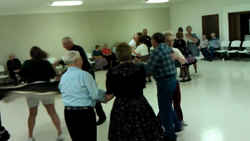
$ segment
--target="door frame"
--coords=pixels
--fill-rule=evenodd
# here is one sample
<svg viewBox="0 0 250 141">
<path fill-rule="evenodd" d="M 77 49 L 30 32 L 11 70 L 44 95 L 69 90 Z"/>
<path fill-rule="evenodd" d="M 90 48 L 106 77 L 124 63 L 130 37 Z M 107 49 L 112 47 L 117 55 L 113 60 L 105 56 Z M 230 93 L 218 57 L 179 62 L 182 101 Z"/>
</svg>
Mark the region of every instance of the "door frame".
<svg viewBox="0 0 250 141">
<path fill-rule="evenodd" d="M 205 29 L 206 25 L 205 21 L 205 17 L 210 16 L 216 16 L 217 17 L 216 20 L 218 26 L 218 30 L 217 37 L 220 38 L 220 18 L 219 20 L 220 16 L 219 13 L 214 14 L 204 15 L 202 17 L 202 32 L 203 36 L 205 33 Z"/>
</svg>

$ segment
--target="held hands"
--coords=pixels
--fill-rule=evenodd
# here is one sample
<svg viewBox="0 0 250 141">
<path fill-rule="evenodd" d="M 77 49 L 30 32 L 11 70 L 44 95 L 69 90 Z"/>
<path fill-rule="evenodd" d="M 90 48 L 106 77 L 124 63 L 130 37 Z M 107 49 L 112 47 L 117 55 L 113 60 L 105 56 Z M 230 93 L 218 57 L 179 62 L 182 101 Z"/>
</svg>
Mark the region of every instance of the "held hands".
<svg viewBox="0 0 250 141">
<path fill-rule="evenodd" d="M 107 103 L 113 99 L 115 97 L 111 94 L 106 94 L 105 97 L 105 101 L 104 99 L 103 103 Z"/>
<path fill-rule="evenodd" d="M 20 71 L 20 69 L 14 71 L 15 73 L 19 73 Z"/>
</svg>

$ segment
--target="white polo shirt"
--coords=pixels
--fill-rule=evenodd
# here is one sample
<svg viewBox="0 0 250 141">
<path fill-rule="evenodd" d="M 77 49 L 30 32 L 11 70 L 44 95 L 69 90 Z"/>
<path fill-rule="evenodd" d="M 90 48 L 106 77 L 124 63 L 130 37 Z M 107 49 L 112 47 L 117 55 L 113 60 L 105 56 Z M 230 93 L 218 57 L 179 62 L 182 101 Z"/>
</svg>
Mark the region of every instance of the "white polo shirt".
<svg viewBox="0 0 250 141">
<path fill-rule="evenodd" d="M 144 44 L 139 45 L 138 48 L 137 46 L 135 50 L 136 54 L 139 54 L 141 56 L 145 56 L 149 55 L 148 47 Z"/>
</svg>

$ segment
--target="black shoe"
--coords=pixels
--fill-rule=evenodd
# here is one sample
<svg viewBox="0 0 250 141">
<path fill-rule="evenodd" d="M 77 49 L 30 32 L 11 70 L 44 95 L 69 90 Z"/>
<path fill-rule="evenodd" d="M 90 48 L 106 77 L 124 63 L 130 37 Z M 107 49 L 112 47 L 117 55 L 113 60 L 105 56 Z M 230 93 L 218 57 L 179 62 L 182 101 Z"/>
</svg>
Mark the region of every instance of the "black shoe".
<svg viewBox="0 0 250 141">
<path fill-rule="evenodd" d="M 99 126 L 103 124 L 103 122 L 104 124 L 106 120 L 106 116 L 105 116 L 101 118 L 99 118 L 99 119 L 96 124 L 98 125 L 96 126 Z"/>
<path fill-rule="evenodd" d="M 176 133 L 181 132 L 185 129 L 181 128 L 176 128 L 175 131 Z"/>
</svg>

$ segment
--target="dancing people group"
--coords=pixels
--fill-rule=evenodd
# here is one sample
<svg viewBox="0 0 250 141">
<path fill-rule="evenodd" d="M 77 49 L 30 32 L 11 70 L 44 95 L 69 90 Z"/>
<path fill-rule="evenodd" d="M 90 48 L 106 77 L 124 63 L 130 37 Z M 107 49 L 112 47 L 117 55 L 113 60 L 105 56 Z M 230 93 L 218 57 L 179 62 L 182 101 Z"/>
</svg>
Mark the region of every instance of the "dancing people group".
<svg viewBox="0 0 250 141">
<path fill-rule="evenodd" d="M 73 141 L 83 140 L 86 138 L 95 141 L 97 133 L 96 132 L 95 116 L 93 108 L 97 102 L 103 102 L 105 103 L 111 100 L 115 97 L 115 101 L 112 109 L 108 137 L 110 141 L 126 141 L 130 140 L 153 141 L 174 141 L 177 139 L 176 132 L 181 131 L 183 117 L 179 118 L 179 115 L 183 116 L 180 105 L 180 89 L 179 84 L 176 78 L 176 68 L 175 61 L 179 61 L 181 64 L 185 64 L 186 60 L 179 50 L 174 51 L 172 47 L 174 39 L 172 36 L 165 36 L 161 33 L 157 33 L 152 36 L 152 46 L 155 48 L 147 61 L 140 61 L 143 55 L 139 54 L 130 46 L 126 43 L 120 43 L 116 48 L 116 53 L 119 63 L 117 66 L 113 67 L 107 72 L 106 83 L 106 93 L 101 93 L 91 75 L 85 71 L 82 71 L 81 66 L 84 66 L 84 62 L 77 51 L 69 51 L 64 60 L 64 61 L 68 66 L 68 70 L 62 77 L 59 86 L 65 106 L 65 118 L 69 132 Z M 157 117 L 152 108 L 146 99 L 143 94 L 143 90 L 146 86 L 146 77 L 152 75 L 156 81 L 158 92 L 159 113 Z M 175 102 L 175 106 L 176 110 L 174 110 L 172 105 Z M 175 111 L 181 112 L 178 116 L 177 116 Z M 177 97 L 175 101 L 173 99 L 174 96 Z"/>
<path fill-rule="evenodd" d="M 78 141 L 86 139 L 93 141 L 97 141 L 97 126 L 105 122 L 106 116 L 102 108 L 101 102 L 106 103 L 115 98 L 111 114 L 108 139 L 112 141 L 176 141 L 177 137 L 176 132 L 183 131 L 183 115 L 181 107 L 181 92 L 180 85 L 177 79 L 177 73 L 176 62 L 178 62 L 185 73 L 189 73 L 187 68 L 191 64 L 188 60 L 189 55 L 184 48 L 174 48 L 177 40 L 182 40 L 181 29 L 178 33 L 178 38 L 176 41 L 172 33 L 168 33 L 164 34 L 160 33 L 155 33 L 151 38 L 147 34 L 147 29 L 143 29 L 143 33 L 137 33 L 130 45 L 126 43 L 121 43 L 116 46 L 116 56 L 119 63 L 108 70 L 106 78 L 106 91 L 98 89 L 95 79 L 94 71 L 88 60 L 87 56 L 83 48 L 74 44 L 72 39 L 68 37 L 63 38 L 62 43 L 64 48 L 68 51 L 61 61 L 51 64 L 47 61 L 48 54 L 38 47 L 33 47 L 30 52 L 31 59 L 25 62 L 21 68 L 19 73 L 25 82 L 31 83 L 38 81 L 50 81 L 51 78 L 56 78 L 59 82 L 59 87 L 65 107 L 64 115 L 67 127 L 72 141 Z M 57 141 L 63 141 L 64 137 L 62 131 L 59 118 L 54 107 L 54 97 L 48 97 L 44 98 L 35 96 L 27 98 L 30 113 L 28 121 L 29 133 L 29 141 L 34 141 L 33 132 L 39 102 L 42 102 L 46 108 L 58 132 Z M 146 82 L 151 80 L 150 76 L 153 76 L 156 81 L 159 111 L 158 115 L 155 114 L 152 108 L 143 94 L 143 89 L 146 88 Z M 191 46 L 191 55 L 194 56 L 198 49 L 193 46 L 198 45 L 199 39 L 192 32 L 191 26 L 187 30 L 188 46 Z M 67 71 L 59 77 L 56 76 L 55 67 L 60 64 L 67 65 Z M 100 119 L 96 122 L 96 113 Z M 196 69 L 196 63 L 193 63 Z"/>
</svg>

